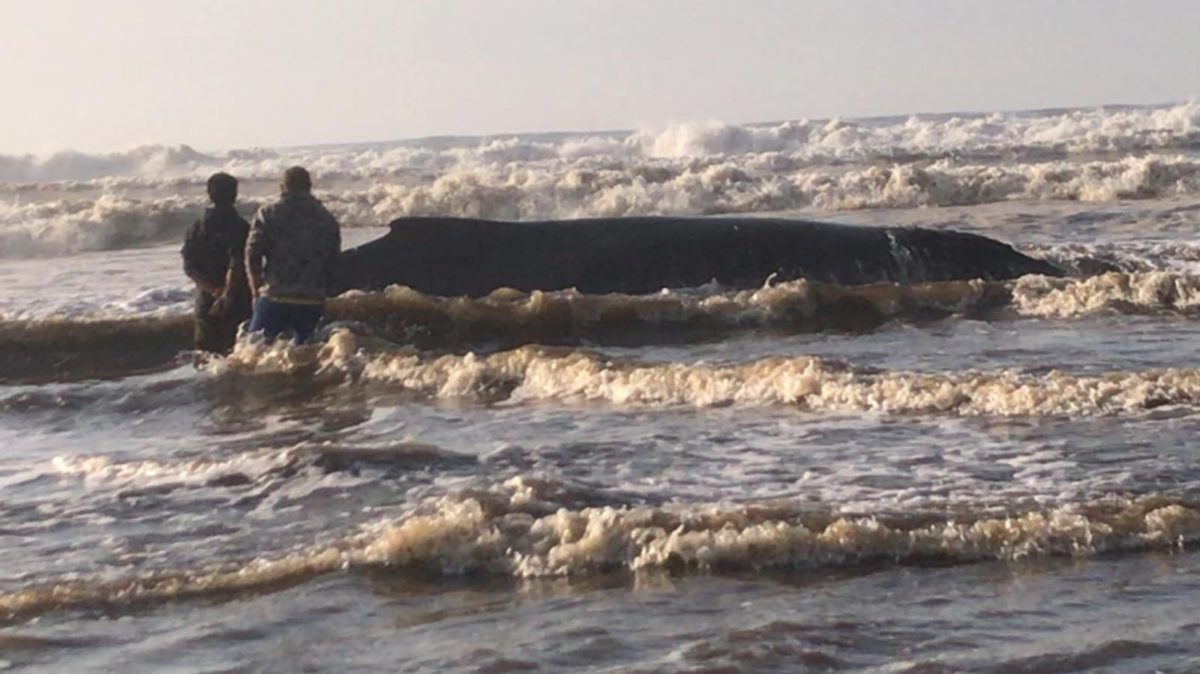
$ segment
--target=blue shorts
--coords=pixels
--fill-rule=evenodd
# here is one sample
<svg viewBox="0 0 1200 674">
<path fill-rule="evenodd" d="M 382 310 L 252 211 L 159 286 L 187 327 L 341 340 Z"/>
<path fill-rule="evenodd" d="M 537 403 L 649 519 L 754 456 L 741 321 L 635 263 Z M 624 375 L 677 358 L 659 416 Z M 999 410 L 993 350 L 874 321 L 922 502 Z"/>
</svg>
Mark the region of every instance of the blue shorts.
<svg viewBox="0 0 1200 674">
<path fill-rule="evenodd" d="M 262 332 L 268 340 L 273 340 L 283 332 L 291 331 L 294 335 L 294 343 L 305 343 L 312 335 L 323 316 L 324 307 L 320 304 L 305 304 L 284 302 L 260 296 L 255 302 L 248 332 Z"/>
</svg>

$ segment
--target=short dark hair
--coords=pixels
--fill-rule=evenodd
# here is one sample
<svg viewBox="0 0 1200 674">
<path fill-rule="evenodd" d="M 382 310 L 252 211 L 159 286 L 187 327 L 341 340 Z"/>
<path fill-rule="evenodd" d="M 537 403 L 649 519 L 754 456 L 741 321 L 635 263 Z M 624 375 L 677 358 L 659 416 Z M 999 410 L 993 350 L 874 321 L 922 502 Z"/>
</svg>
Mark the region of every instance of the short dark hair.
<svg viewBox="0 0 1200 674">
<path fill-rule="evenodd" d="M 207 181 L 207 192 L 211 200 L 215 203 L 231 203 L 236 200 L 238 187 L 238 180 L 230 174 L 223 172 L 219 172 L 210 176 Z"/>
<path fill-rule="evenodd" d="M 282 184 L 284 191 L 291 193 L 307 193 L 311 191 L 312 187 L 312 182 L 310 174 L 305 168 L 298 166 L 292 166 L 284 172 Z"/>
</svg>

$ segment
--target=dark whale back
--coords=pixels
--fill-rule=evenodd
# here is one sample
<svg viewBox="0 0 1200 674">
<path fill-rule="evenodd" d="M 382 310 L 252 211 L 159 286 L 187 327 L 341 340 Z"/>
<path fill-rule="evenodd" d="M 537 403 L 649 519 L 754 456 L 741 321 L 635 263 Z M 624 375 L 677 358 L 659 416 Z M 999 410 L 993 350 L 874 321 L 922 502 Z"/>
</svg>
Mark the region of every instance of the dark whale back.
<svg viewBox="0 0 1200 674">
<path fill-rule="evenodd" d="M 398 283 L 428 294 L 482 296 L 504 286 L 524 291 L 575 288 L 582 292 L 644 294 L 667 288 L 693 287 L 715 281 L 730 288 L 760 287 L 772 275 L 779 281 L 800 279 L 849 285 L 888 281 L 908 283 L 960 279 L 1008 279 L 1031 273 L 1061 275 L 1052 265 L 1017 252 L 1011 246 L 979 235 L 914 228 L 870 227 L 783 219 L 729 218 L 634 217 L 532 222 L 511 222 L 453 218 L 401 218 L 391 223 L 391 232 L 379 239 L 343 253 L 337 289 L 378 289 Z"/>
</svg>

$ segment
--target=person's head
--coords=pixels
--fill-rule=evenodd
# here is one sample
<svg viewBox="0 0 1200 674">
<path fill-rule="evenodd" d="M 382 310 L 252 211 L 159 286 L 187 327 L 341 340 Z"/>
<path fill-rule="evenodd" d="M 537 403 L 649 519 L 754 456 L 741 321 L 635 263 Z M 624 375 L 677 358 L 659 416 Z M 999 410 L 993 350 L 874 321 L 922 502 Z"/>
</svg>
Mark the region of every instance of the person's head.
<svg viewBox="0 0 1200 674">
<path fill-rule="evenodd" d="M 220 206 L 231 205 L 236 201 L 238 193 L 238 181 L 233 176 L 223 172 L 212 174 L 207 182 L 207 192 L 210 199 L 214 204 Z"/>
<path fill-rule="evenodd" d="M 305 168 L 298 166 L 294 166 L 287 169 L 284 174 L 281 185 L 281 189 L 284 194 L 293 194 L 298 195 L 311 193 L 312 187 L 311 177 L 309 173 Z"/>
</svg>

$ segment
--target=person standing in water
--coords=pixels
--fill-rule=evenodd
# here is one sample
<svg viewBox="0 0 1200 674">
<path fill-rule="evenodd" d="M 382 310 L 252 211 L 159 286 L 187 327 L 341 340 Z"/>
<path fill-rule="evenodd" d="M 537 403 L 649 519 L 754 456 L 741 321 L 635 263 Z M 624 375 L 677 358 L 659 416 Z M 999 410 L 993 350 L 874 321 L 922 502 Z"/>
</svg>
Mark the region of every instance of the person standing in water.
<svg viewBox="0 0 1200 674">
<path fill-rule="evenodd" d="M 207 192 L 212 204 L 187 232 L 182 251 L 185 273 L 196 285 L 194 335 L 196 350 L 219 354 L 228 353 L 234 345 L 239 325 L 251 316 L 250 295 L 244 268 L 244 252 L 249 226 L 234 207 L 238 194 L 238 180 L 227 173 L 216 173 L 207 180 Z"/>
<path fill-rule="evenodd" d="M 291 331 L 297 343 L 308 341 L 323 316 L 325 299 L 332 284 L 341 244 L 339 224 L 331 213 L 312 194 L 312 180 L 306 169 L 298 166 L 287 169 L 283 177 L 280 199 L 260 209 L 253 220 L 246 248 L 246 261 L 250 290 L 254 298 L 254 308 L 249 331 L 263 332 L 269 340 L 286 331 Z"/>
</svg>

